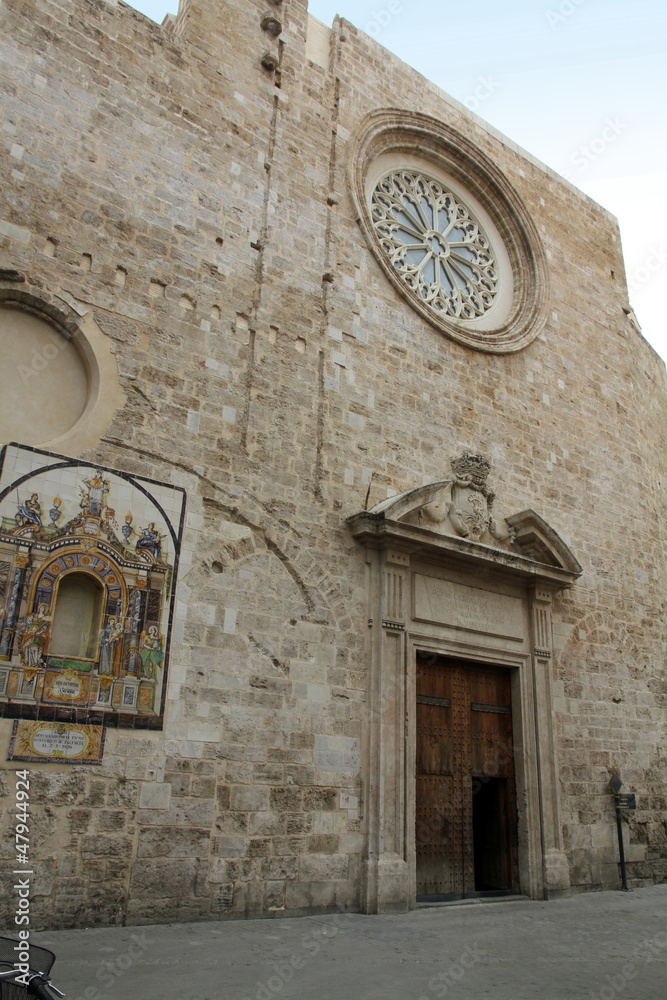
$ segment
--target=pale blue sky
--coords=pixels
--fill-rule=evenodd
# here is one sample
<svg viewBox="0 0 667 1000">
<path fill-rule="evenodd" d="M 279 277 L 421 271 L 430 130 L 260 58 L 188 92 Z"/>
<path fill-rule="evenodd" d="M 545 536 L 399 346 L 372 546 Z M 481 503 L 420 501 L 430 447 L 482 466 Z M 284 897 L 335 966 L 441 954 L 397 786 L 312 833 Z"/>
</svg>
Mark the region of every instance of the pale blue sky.
<svg viewBox="0 0 667 1000">
<path fill-rule="evenodd" d="M 474 4 L 436 0 L 311 0 L 309 12 L 329 26 L 338 12 L 533 154 L 570 180 L 619 217 L 630 286 L 630 299 L 648 341 L 667 359 L 667 327 L 663 302 L 667 279 L 667 143 L 665 136 L 667 49 L 667 6 L 663 0 L 637 0 L 617 3 L 598 0 L 511 0 L 502 6 L 495 0 L 478 0 Z M 136 0 L 131 5 L 160 23 L 165 13 L 177 11 L 177 0 Z"/>
</svg>

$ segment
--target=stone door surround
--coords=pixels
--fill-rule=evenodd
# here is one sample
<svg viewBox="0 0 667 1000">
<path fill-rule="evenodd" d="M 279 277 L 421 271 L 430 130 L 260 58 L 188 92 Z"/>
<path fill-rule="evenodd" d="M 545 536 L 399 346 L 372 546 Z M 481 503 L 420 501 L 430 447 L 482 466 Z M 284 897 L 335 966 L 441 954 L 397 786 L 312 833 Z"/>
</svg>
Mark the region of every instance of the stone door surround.
<svg viewBox="0 0 667 1000">
<path fill-rule="evenodd" d="M 450 483 L 444 481 L 415 489 L 347 519 L 353 537 L 364 547 L 368 571 L 368 610 L 369 706 L 365 734 L 368 838 L 362 906 L 369 913 L 400 912 L 415 907 L 415 777 L 416 709 L 415 666 L 418 651 L 511 668 L 514 743 L 519 821 L 519 876 L 521 892 L 536 900 L 556 896 L 569 888 L 569 870 L 563 846 L 559 806 L 558 762 L 552 715 L 551 670 L 552 644 L 551 612 L 553 595 L 573 585 L 583 570 L 567 546 L 540 516 L 529 510 L 505 519 L 511 543 L 496 547 L 426 526 L 416 514 L 427 507 L 434 508 Z"/>
</svg>

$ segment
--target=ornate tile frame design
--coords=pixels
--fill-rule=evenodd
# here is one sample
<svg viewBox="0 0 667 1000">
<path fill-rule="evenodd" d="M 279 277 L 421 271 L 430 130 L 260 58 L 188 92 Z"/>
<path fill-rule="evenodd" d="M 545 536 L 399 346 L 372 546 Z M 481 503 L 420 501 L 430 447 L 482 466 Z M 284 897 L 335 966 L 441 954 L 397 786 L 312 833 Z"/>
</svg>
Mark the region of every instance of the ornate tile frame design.
<svg viewBox="0 0 667 1000">
<path fill-rule="evenodd" d="M 184 489 L 95 464 L 12 443 L 0 451 L 0 713 L 3 717 L 151 728 L 162 727 L 180 551 L 185 515 Z M 48 650 L 61 581 L 74 572 L 93 579 L 101 599 L 97 619 L 92 624 L 89 650 L 83 655 Z"/>
</svg>

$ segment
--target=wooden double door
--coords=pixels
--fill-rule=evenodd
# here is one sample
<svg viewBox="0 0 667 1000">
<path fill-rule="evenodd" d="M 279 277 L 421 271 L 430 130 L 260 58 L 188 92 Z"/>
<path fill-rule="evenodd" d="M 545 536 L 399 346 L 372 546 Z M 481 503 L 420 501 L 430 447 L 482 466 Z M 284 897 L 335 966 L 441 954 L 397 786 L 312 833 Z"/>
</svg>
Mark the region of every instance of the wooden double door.
<svg viewBox="0 0 667 1000">
<path fill-rule="evenodd" d="M 510 670 L 469 664 L 425 653 L 417 653 L 416 849 L 417 861 L 417 898 L 448 898 L 518 892 L 518 850 L 510 680 Z"/>
</svg>

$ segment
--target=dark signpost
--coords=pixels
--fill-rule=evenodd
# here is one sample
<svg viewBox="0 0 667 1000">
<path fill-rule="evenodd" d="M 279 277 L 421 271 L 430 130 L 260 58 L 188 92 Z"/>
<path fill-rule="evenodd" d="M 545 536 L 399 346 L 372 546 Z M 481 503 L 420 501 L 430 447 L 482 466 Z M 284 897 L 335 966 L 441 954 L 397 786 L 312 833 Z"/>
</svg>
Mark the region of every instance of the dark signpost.
<svg viewBox="0 0 667 1000">
<path fill-rule="evenodd" d="M 624 810 L 636 810 L 636 798 L 635 794 L 621 794 L 622 783 L 617 776 L 613 776 L 608 784 L 609 791 L 613 794 L 616 814 L 616 818 L 619 847 L 619 856 L 621 872 L 621 891 L 630 891 L 627 882 L 623 840 L 622 821 L 621 817 Z"/>
</svg>

